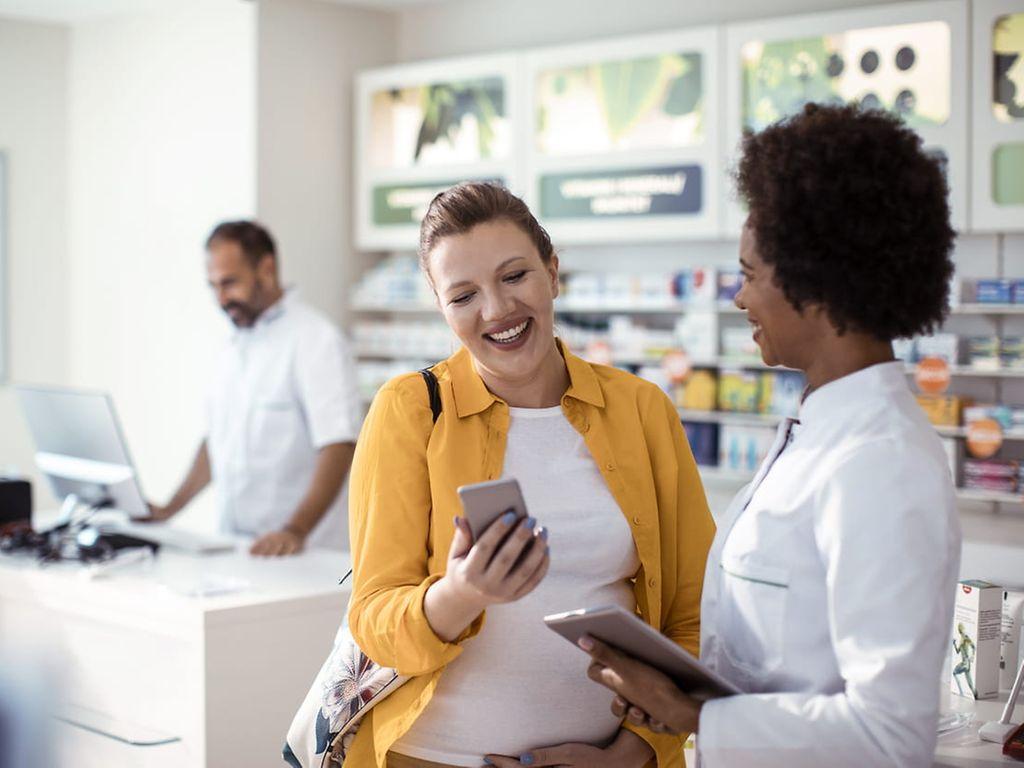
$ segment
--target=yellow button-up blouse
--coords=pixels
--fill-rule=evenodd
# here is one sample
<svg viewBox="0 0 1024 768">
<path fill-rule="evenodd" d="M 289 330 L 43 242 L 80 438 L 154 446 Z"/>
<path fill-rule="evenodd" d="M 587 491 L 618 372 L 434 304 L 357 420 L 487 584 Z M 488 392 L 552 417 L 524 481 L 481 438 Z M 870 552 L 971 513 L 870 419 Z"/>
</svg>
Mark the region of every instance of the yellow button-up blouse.
<svg viewBox="0 0 1024 768">
<path fill-rule="evenodd" d="M 454 531 L 453 517 L 461 513 L 457 487 L 501 477 L 510 418 L 508 405 L 486 388 L 468 352 L 464 348 L 432 369 L 438 378 L 443 408 L 434 425 L 425 383 L 418 372 L 399 376 L 378 390 L 359 437 L 351 474 L 349 503 L 353 588 L 348 617 L 353 637 L 370 659 L 413 678 L 376 707 L 363 722 L 345 762 L 349 768 L 385 768 L 387 751 L 425 709 L 444 669 L 478 633 L 486 616 L 482 615 L 452 644 L 439 639 L 428 623 L 423 606 L 425 591 L 443 576 Z M 650 624 L 694 654 L 699 651 L 700 603 L 705 562 L 714 531 L 699 475 L 676 410 L 663 392 L 651 383 L 617 369 L 587 363 L 561 347 L 571 383 L 560 402 L 567 419 L 583 437 L 609 489 L 629 522 L 641 565 L 634 584 L 638 613 Z M 682 765 L 681 739 L 627 726 L 654 747 L 659 768 Z"/>
</svg>

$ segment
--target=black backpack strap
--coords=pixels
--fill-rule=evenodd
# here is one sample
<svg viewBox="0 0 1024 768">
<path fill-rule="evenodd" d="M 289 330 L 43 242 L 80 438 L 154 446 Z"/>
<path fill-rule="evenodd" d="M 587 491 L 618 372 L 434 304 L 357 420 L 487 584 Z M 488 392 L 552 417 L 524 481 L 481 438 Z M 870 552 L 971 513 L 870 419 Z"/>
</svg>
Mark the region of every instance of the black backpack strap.
<svg viewBox="0 0 1024 768">
<path fill-rule="evenodd" d="M 424 368 L 419 371 L 423 378 L 426 384 L 433 420 L 435 424 L 442 411 L 442 403 L 438 381 L 434 373 L 428 368 Z"/>
</svg>

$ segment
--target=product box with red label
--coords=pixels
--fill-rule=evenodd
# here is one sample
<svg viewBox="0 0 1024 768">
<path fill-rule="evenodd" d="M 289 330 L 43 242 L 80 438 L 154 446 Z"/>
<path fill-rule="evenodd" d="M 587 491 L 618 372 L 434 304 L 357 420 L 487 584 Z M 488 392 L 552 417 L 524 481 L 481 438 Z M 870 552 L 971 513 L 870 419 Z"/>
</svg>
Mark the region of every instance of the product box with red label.
<svg viewBox="0 0 1024 768">
<path fill-rule="evenodd" d="M 992 698 L 998 694 L 1000 671 L 1000 650 L 1003 592 L 1002 587 L 978 580 L 963 580 L 957 584 L 952 639 L 952 668 L 951 691 L 959 695 L 976 699 Z"/>
</svg>

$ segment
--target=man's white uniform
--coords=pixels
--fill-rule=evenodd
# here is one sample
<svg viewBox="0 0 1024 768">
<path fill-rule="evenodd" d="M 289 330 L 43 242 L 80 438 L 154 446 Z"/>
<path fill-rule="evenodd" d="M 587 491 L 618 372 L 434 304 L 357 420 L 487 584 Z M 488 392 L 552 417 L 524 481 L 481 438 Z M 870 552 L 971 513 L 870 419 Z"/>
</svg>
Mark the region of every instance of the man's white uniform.
<svg viewBox="0 0 1024 768">
<path fill-rule="evenodd" d="M 220 360 L 209 397 L 207 446 L 216 490 L 222 531 L 259 536 L 285 526 L 310 488 L 319 450 L 328 444 L 356 441 L 361 415 L 352 354 L 342 334 L 327 317 L 302 303 L 290 292 L 262 313 L 251 328 L 236 328 Z M 343 497 L 340 492 L 307 540 L 307 545 L 339 549 L 345 547 Z"/>
</svg>

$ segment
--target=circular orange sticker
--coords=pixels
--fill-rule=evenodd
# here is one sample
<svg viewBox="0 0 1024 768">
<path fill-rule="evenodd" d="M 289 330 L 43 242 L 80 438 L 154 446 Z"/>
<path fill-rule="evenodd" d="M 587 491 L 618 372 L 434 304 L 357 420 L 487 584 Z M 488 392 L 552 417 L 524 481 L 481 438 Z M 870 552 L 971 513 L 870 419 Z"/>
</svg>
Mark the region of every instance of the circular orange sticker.
<svg viewBox="0 0 1024 768">
<path fill-rule="evenodd" d="M 662 367 L 669 379 L 673 383 L 679 383 L 684 381 L 688 376 L 692 369 L 692 365 L 689 356 L 684 352 L 680 350 L 673 350 L 666 353 L 662 359 Z"/>
<path fill-rule="evenodd" d="M 966 443 L 968 451 L 973 457 L 983 459 L 989 458 L 997 452 L 1003 443 L 1003 434 L 1001 425 L 995 419 L 985 418 L 970 422 L 967 426 L 967 434 Z"/>
<path fill-rule="evenodd" d="M 949 365 L 945 360 L 935 357 L 928 357 L 921 360 L 916 367 L 915 380 L 919 388 L 923 392 L 936 395 L 944 393 L 949 387 L 951 376 Z"/>
</svg>

